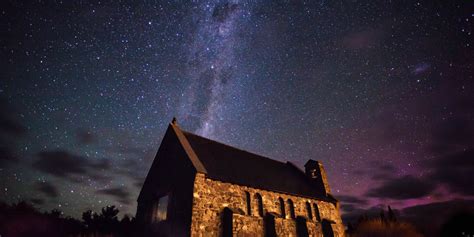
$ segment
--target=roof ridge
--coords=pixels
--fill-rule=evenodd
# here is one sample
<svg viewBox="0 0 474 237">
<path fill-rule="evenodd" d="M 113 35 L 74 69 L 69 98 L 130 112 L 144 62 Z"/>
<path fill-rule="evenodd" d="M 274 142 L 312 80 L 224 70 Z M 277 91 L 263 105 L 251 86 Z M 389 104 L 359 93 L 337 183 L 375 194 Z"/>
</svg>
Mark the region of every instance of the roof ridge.
<svg viewBox="0 0 474 237">
<path fill-rule="evenodd" d="M 323 195 L 318 190 L 308 179 L 304 172 L 290 161 L 286 162 L 272 159 L 268 157 L 254 153 L 217 141 L 198 135 L 188 131 L 181 130 L 181 133 L 185 140 L 190 141 L 191 149 L 195 150 L 196 154 L 208 172 L 205 176 L 224 182 L 232 183 L 266 190 L 272 190 L 276 192 L 289 193 L 297 195 L 326 199 L 327 197 Z"/>
<path fill-rule="evenodd" d="M 207 171 L 201 160 L 199 158 L 194 150 L 194 148 L 192 147 L 184 134 L 184 131 L 177 125 L 175 121 L 171 123 L 170 123 L 169 127 L 173 130 L 177 138 L 184 150 L 190 160 L 195 168 L 198 172 L 205 173 L 207 174 Z"/>
<path fill-rule="evenodd" d="M 219 141 L 213 140 L 209 138 L 204 137 L 188 131 L 181 129 L 181 133 L 182 131 L 183 133 L 193 135 L 206 140 L 217 143 L 224 146 L 237 150 L 262 158 L 275 162 L 279 163 L 283 165 L 286 165 L 286 162 L 281 161 L 277 160 L 258 154 L 232 146 Z"/>
</svg>

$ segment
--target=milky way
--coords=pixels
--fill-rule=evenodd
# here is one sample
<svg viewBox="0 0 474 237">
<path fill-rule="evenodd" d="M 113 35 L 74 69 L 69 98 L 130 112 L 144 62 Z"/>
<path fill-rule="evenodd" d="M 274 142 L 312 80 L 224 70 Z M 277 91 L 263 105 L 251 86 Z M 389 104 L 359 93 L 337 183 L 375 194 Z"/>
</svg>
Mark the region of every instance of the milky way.
<svg viewBox="0 0 474 237">
<path fill-rule="evenodd" d="M 190 46 L 187 46 L 188 54 L 187 69 L 190 85 L 187 89 L 184 95 L 184 100 L 180 110 L 181 117 L 186 119 L 189 115 L 194 115 L 199 118 L 200 122 L 199 127 L 196 132 L 206 137 L 214 137 L 218 125 L 224 118 L 223 98 L 226 91 L 230 90 L 235 76 L 234 71 L 238 70 L 238 61 L 235 60 L 235 49 L 240 46 L 239 37 L 236 32 L 238 27 L 243 27 L 239 23 L 239 18 L 244 17 L 248 13 L 243 10 L 243 6 L 236 2 L 228 3 L 203 3 L 192 8 L 192 18 L 196 23 L 194 31 L 190 37 Z"/>
<path fill-rule="evenodd" d="M 398 1 L 287 1 L 215 1 L 182 3 L 172 2 L 109 2 L 85 3 L 81 1 L 55 2 L 2 2 L 1 20 L 4 31 L 1 36 L 0 112 L 0 199 L 6 202 L 30 201 L 45 211 L 58 207 L 68 215 L 78 216 L 86 209 L 97 209 L 106 205 L 117 205 L 123 213 L 135 214 L 135 200 L 169 122 L 175 116 L 183 129 L 253 152 L 282 161 L 291 161 L 301 168 L 308 159 L 320 160 L 325 165 L 334 195 L 342 200 L 342 209 L 347 218 L 386 204 L 407 211 L 441 202 L 452 203 L 460 199 L 472 200 L 472 183 L 466 182 L 473 173 L 472 155 L 474 140 L 474 100 L 472 30 L 473 17 L 466 2 Z"/>
</svg>

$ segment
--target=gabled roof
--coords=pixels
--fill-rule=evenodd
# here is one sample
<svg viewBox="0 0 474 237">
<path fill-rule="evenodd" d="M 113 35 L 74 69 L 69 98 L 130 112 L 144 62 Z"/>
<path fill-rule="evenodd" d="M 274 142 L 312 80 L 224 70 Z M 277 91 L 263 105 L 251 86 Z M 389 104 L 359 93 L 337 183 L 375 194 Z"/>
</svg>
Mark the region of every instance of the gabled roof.
<svg viewBox="0 0 474 237">
<path fill-rule="evenodd" d="M 267 190 L 290 194 L 334 201 L 334 199 L 324 194 L 313 186 L 309 178 L 298 168 L 293 164 L 289 162 L 285 163 L 229 146 L 197 135 L 180 129 L 176 123 L 169 124 L 174 130 L 193 164 L 198 172 L 206 174 L 207 177 L 225 182 Z"/>
</svg>

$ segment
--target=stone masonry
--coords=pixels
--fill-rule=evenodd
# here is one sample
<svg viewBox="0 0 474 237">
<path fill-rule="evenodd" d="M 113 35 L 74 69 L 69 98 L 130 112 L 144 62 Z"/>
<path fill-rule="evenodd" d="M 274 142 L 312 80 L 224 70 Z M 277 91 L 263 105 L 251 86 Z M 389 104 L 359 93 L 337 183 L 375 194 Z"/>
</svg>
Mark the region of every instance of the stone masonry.
<svg viewBox="0 0 474 237">
<path fill-rule="evenodd" d="M 308 219 L 308 213 L 306 207 L 306 202 L 310 203 L 312 208 L 315 202 L 318 207 L 321 219 L 326 219 L 330 221 L 335 237 L 340 237 L 344 236 L 344 228 L 341 220 L 338 206 L 332 203 L 311 198 L 302 197 L 247 187 L 219 181 L 208 178 L 203 174 L 198 173 L 195 178 L 194 187 L 192 213 L 191 236 L 201 237 L 208 236 L 221 236 L 223 231 L 222 216 L 223 210 L 227 207 L 240 211 L 233 214 L 233 236 L 264 236 L 264 218 L 259 215 L 257 198 L 255 198 L 257 193 L 262 197 L 264 213 L 275 213 L 275 229 L 278 236 L 296 236 L 296 221 L 290 215 L 290 208 L 287 202 L 288 198 L 293 202 L 295 216 L 302 216 L 307 218 L 306 223 L 309 236 L 323 236 L 322 231 L 321 222 L 316 219 L 315 209 L 312 209 L 312 219 Z M 281 212 L 279 198 L 283 198 L 285 205 L 285 218 L 281 218 Z M 247 213 L 247 200 L 245 191 L 250 194 L 251 206 L 251 214 Z"/>
<path fill-rule="evenodd" d="M 344 237 L 344 228 L 340 217 L 338 201 L 331 195 L 329 185 L 323 165 L 318 161 L 310 159 L 306 162 L 304 171 L 292 163 L 278 161 L 249 152 L 181 130 L 174 118 L 164 136 L 138 198 L 136 221 L 142 228 L 141 236 L 185 237 L 190 236 L 200 237 L 217 236 L 227 237 L 236 236 L 249 236 L 340 237 Z"/>
</svg>

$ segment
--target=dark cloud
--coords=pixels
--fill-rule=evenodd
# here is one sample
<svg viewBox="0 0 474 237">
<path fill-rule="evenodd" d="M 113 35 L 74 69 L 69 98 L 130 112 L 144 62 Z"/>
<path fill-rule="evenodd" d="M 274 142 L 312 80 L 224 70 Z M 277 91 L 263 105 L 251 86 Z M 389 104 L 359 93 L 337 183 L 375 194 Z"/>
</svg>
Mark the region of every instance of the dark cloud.
<svg viewBox="0 0 474 237">
<path fill-rule="evenodd" d="M 88 159 L 84 157 L 75 155 L 66 151 L 59 150 L 55 151 L 44 151 L 37 154 L 38 159 L 34 160 L 33 167 L 41 171 L 61 178 L 65 178 L 73 181 L 78 182 L 78 176 L 101 177 L 102 175 L 97 172 L 102 172 L 110 169 L 110 165 L 109 160 L 102 159 L 102 160 L 95 162 Z"/>
<path fill-rule="evenodd" d="M 9 163 L 18 161 L 18 158 L 8 146 L 0 144 L 0 167 L 2 167 Z"/>
<path fill-rule="evenodd" d="M 432 134 L 433 143 L 431 145 L 430 150 L 435 158 L 424 163 L 423 165 L 432 170 L 429 179 L 442 184 L 450 191 L 456 193 L 464 195 L 474 195 L 474 186 L 471 178 L 474 171 L 474 99 L 460 96 L 450 105 L 450 112 L 451 116 L 435 125 Z"/>
<path fill-rule="evenodd" d="M 474 126 L 469 118 L 472 103 L 461 100 L 452 110 L 459 116 L 454 116 L 435 125 L 432 133 L 433 143 L 428 146 L 429 150 L 435 158 L 422 162 L 421 166 L 429 171 L 423 179 L 418 179 L 411 176 L 407 176 L 400 178 L 393 178 L 394 168 L 389 166 L 385 167 L 380 167 L 372 176 L 372 178 L 383 182 L 382 186 L 369 190 L 366 194 L 371 197 L 388 198 L 398 200 L 422 197 L 432 192 L 434 188 L 440 184 L 444 186 L 448 191 L 463 195 L 474 195 L 474 186 L 470 178 L 474 172 Z"/>
<path fill-rule="evenodd" d="M 445 223 L 447 219 L 458 213 L 474 213 L 474 200 L 465 200 L 459 199 L 444 202 L 440 202 L 414 206 L 406 208 L 401 210 L 401 214 L 403 218 L 407 219 L 416 224 L 416 226 L 422 230 L 426 236 L 438 236 L 440 227 Z"/>
<path fill-rule="evenodd" d="M 97 139 L 96 135 L 92 132 L 87 130 L 81 129 L 80 129 L 76 131 L 76 139 L 78 143 L 83 145 L 90 144 L 91 144 L 97 141 Z"/>
<path fill-rule="evenodd" d="M 472 147 L 474 143 L 474 123 L 467 118 L 461 117 L 454 117 L 437 125 L 436 129 L 433 133 L 433 139 L 434 141 L 431 150 L 436 154 L 443 154 L 447 152 L 461 148 Z"/>
<path fill-rule="evenodd" d="M 30 202 L 33 204 L 38 205 L 43 205 L 45 202 L 45 200 L 40 198 L 33 198 L 31 200 L 30 198 Z"/>
<path fill-rule="evenodd" d="M 105 147 L 104 149 L 108 151 L 109 152 L 125 154 L 136 155 L 141 157 L 146 153 L 146 149 L 144 148 L 129 146 L 116 146 L 112 147 Z"/>
<path fill-rule="evenodd" d="M 355 175 L 364 177 L 369 176 L 373 179 L 378 180 L 385 180 L 390 179 L 397 170 L 394 166 L 390 164 L 385 163 L 383 164 L 377 165 L 373 164 L 371 167 L 365 168 L 359 168 L 351 172 Z"/>
<path fill-rule="evenodd" d="M 19 136 L 24 135 L 26 132 L 26 128 L 19 122 L 17 117 L 15 116 L 16 114 L 14 110 L 10 108 L 10 107 L 6 100 L 2 98 L 0 98 L 0 134 L 4 135 L 8 135 Z"/>
<path fill-rule="evenodd" d="M 461 194 L 466 195 L 474 195 L 474 183 L 472 180 L 472 176 L 474 173 L 474 149 L 471 149 L 444 156 L 432 162 L 432 167 L 435 169 L 431 176 L 431 179 L 437 182 L 444 184 L 450 191 Z"/>
<path fill-rule="evenodd" d="M 393 165 L 389 164 L 382 164 L 375 169 L 371 169 L 371 172 L 367 172 L 372 174 L 371 178 L 374 180 L 383 180 L 381 181 L 392 179 L 397 170 Z"/>
<path fill-rule="evenodd" d="M 22 135 L 26 133 L 26 128 L 16 121 L 12 120 L 1 115 L 0 118 L 0 130 L 4 133 L 18 136 Z"/>
<path fill-rule="evenodd" d="M 51 184 L 47 182 L 37 182 L 36 185 L 36 189 L 41 192 L 48 196 L 48 197 L 55 198 L 59 196 L 59 193 L 56 187 Z"/>
<path fill-rule="evenodd" d="M 125 205 L 131 205 L 130 194 L 125 187 L 116 187 L 114 188 L 102 189 L 97 191 L 96 193 L 99 194 L 103 194 L 114 197 L 119 202 Z"/>
<path fill-rule="evenodd" d="M 422 217 L 429 218 L 434 218 L 437 216 L 433 216 L 434 212 L 438 216 L 444 216 L 446 217 L 456 212 L 464 211 L 469 210 L 474 212 L 474 200 L 469 200 L 457 199 L 453 200 L 444 202 L 439 202 L 420 205 L 409 207 L 401 210 L 403 216 L 407 218 L 413 218 L 413 219 Z"/>
<path fill-rule="evenodd" d="M 128 159 L 123 161 L 119 163 L 117 173 L 121 175 L 123 175 L 129 178 L 133 181 L 134 186 L 140 189 L 141 189 L 152 161 L 152 159 L 148 159 L 148 157 L 154 157 L 149 150 L 145 154 L 143 159 Z"/>
<path fill-rule="evenodd" d="M 379 205 L 371 207 L 366 209 L 357 207 L 356 205 L 346 204 L 348 205 L 342 205 L 341 208 L 342 208 L 344 212 L 341 216 L 342 219 L 345 224 L 352 223 L 356 223 L 358 219 L 362 217 L 363 216 L 374 217 L 378 217 L 382 209 L 383 210 L 387 208 L 383 205 Z"/>
<path fill-rule="evenodd" d="M 371 179 L 376 180 L 383 180 L 381 181 L 387 180 L 392 178 L 393 176 L 392 174 L 382 173 L 374 173 L 371 177 Z"/>
<path fill-rule="evenodd" d="M 372 197 L 383 198 L 387 198 L 399 200 L 407 199 L 418 198 L 425 196 L 431 193 L 435 189 L 435 185 L 433 183 L 413 177 L 413 176 L 408 175 L 400 178 L 391 179 L 386 181 L 379 187 L 368 190 L 367 196 Z"/>
<path fill-rule="evenodd" d="M 22 136 L 26 134 L 27 129 L 19 121 L 16 112 L 12 109 L 4 98 L 0 98 L 0 167 L 4 167 L 12 162 L 16 162 L 20 159 L 15 155 L 15 150 L 16 140 Z"/>
<path fill-rule="evenodd" d="M 410 176 L 406 176 L 399 178 L 394 178 L 387 173 L 375 173 L 372 178 L 382 180 L 382 186 L 368 190 L 367 196 L 371 197 L 384 198 L 399 200 L 414 198 L 419 198 L 430 194 L 440 184 L 444 185 L 447 190 L 451 192 L 469 196 L 474 194 L 474 184 L 470 178 L 474 172 L 474 149 L 470 149 L 457 152 L 451 154 L 443 155 L 432 160 L 427 161 L 422 165 L 431 171 L 424 178 L 420 179 Z"/>
<path fill-rule="evenodd" d="M 364 205 L 368 203 L 367 200 L 358 197 L 346 195 L 339 195 L 335 197 L 342 202 L 348 204 L 355 204 Z"/>
<path fill-rule="evenodd" d="M 440 125 L 438 130 L 434 133 L 434 137 L 438 142 L 442 143 L 446 143 L 446 142 L 450 143 L 459 144 L 470 142 L 474 139 L 473 134 L 474 134 L 473 129 L 473 125 L 467 119 L 459 118 L 454 118 L 444 122 Z"/>
<path fill-rule="evenodd" d="M 393 165 L 389 164 L 383 164 L 379 167 L 379 171 L 380 170 L 384 172 L 390 172 L 392 173 L 396 171 L 396 169 Z"/>
<path fill-rule="evenodd" d="M 141 179 L 143 180 L 136 180 L 138 181 L 134 182 L 134 186 L 140 189 L 143 187 L 144 182 L 145 178 Z"/>
<path fill-rule="evenodd" d="M 144 180 L 146 176 L 148 169 L 149 166 L 150 168 L 150 164 L 141 159 L 129 159 L 120 163 L 119 166 L 120 167 L 117 171 L 118 174 L 121 174 L 126 176 L 132 179 L 137 183 L 143 183 Z"/>
<path fill-rule="evenodd" d="M 345 213 L 350 213 L 355 211 L 356 209 L 357 211 L 357 207 L 355 205 L 351 204 L 342 204 L 341 206 L 341 210 Z"/>
<path fill-rule="evenodd" d="M 427 236 L 438 236 L 441 227 L 449 218 L 458 213 L 474 213 L 474 200 L 465 200 L 459 199 L 449 201 L 417 205 L 394 211 L 396 215 L 399 219 L 407 220 L 414 224 Z M 372 217 L 379 217 L 381 210 L 387 210 L 386 206 L 379 205 L 364 209 L 351 205 L 341 205 L 341 208 L 346 212 L 342 214 L 343 222 L 347 224 L 350 223 L 355 224 L 359 218 L 363 216 Z"/>
</svg>

